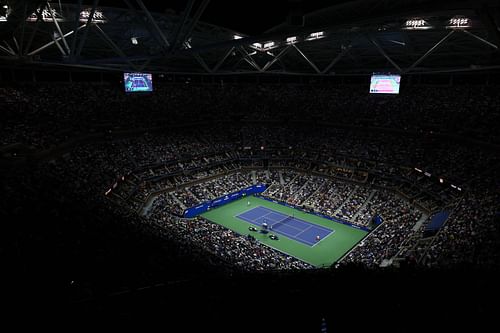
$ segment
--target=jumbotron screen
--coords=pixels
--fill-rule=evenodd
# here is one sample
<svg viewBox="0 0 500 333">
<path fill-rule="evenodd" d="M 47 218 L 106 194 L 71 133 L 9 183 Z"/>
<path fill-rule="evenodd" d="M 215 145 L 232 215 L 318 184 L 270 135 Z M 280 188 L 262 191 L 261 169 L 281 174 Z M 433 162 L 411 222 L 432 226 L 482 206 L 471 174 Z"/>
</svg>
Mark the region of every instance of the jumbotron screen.
<svg viewBox="0 0 500 333">
<path fill-rule="evenodd" d="M 124 73 L 124 84 L 125 92 L 149 92 L 153 91 L 152 74 L 148 73 Z"/>
<path fill-rule="evenodd" d="M 401 75 L 383 74 L 373 74 L 371 77 L 370 89 L 370 93 L 377 94 L 399 94 L 400 83 Z"/>
</svg>

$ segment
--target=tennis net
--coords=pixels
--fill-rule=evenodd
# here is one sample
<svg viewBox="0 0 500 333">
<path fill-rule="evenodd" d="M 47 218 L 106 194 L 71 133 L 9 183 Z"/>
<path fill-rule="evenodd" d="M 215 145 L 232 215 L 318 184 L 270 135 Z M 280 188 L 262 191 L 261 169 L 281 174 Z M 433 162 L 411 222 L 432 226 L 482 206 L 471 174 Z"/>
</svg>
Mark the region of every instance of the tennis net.
<svg viewBox="0 0 500 333">
<path fill-rule="evenodd" d="M 293 219 L 294 217 L 291 215 L 288 216 L 284 218 L 285 219 L 280 220 L 275 223 L 271 225 L 271 229 L 272 227 L 273 229 L 278 226 L 281 225 L 286 222 Z"/>
</svg>

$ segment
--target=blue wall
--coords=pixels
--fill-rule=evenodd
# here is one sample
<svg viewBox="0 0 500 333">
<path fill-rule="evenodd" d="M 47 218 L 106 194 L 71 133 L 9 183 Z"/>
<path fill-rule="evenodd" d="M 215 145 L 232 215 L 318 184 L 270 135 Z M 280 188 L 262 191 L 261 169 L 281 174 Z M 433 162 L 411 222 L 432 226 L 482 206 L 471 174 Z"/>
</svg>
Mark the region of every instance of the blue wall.
<svg viewBox="0 0 500 333">
<path fill-rule="evenodd" d="M 194 207 L 189 208 L 184 211 L 184 217 L 189 218 L 196 216 L 205 212 L 211 208 L 220 206 L 241 198 L 242 197 L 258 193 L 261 193 L 265 191 L 267 187 L 265 184 L 258 184 L 241 190 L 236 192 L 231 193 L 223 197 L 217 198 L 213 200 L 205 202 L 201 204 Z"/>
<path fill-rule="evenodd" d="M 443 211 L 436 213 L 431 219 L 430 223 L 426 226 L 425 231 L 436 231 L 440 229 L 444 224 L 448 218 L 450 213 L 446 211 Z"/>
</svg>

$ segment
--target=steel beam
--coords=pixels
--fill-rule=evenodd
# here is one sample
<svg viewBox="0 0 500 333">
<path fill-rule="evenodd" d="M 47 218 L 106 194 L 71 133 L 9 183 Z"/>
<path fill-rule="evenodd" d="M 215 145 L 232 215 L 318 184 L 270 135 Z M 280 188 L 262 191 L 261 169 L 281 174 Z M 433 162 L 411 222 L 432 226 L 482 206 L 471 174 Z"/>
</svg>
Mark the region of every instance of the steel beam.
<svg viewBox="0 0 500 333">
<path fill-rule="evenodd" d="M 243 57 L 242 59 L 252 66 L 252 67 L 256 69 L 256 73 L 260 73 L 260 69 L 257 67 L 255 66 L 257 65 L 246 57 Z"/>
<path fill-rule="evenodd" d="M 201 56 L 197 53 L 193 53 L 193 56 L 197 61 L 207 72 L 211 73 L 212 71 L 208 66 Z M 190 42 L 185 42 L 184 45 L 187 48 L 191 48 L 191 45 L 188 43 Z"/>
<path fill-rule="evenodd" d="M 65 57 L 67 55 L 65 51 L 60 44 L 58 40 L 56 40 L 56 36 L 55 38 L 52 34 L 51 37 L 53 41 L 57 47 L 60 51 L 63 57 Z"/>
<path fill-rule="evenodd" d="M 175 47 L 178 41 L 180 34 L 182 31 L 182 29 L 186 23 L 193 6 L 195 2 L 195 0 L 189 0 L 188 4 L 187 4 L 183 14 L 182 18 L 177 27 L 172 40 L 171 47 L 172 51 Z"/>
<path fill-rule="evenodd" d="M 78 33 L 78 26 L 80 18 L 81 10 L 82 0 L 78 0 L 75 16 L 75 21 L 73 27 L 73 31 L 75 31 L 75 33 L 72 39 L 70 50 L 70 58 L 72 58 L 74 56 L 75 52 L 77 37 Z"/>
<path fill-rule="evenodd" d="M 227 58 L 235 49 L 234 47 L 231 47 L 228 52 L 224 55 L 224 57 L 219 60 L 219 61 L 212 70 L 212 72 L 217 72 L 217 71 Z"/>
<path fill-rule="evenodd" d="M 455 32 L 455 30 L 451 30 L 450 32 L 439 41 L 432 47 L 423 55 L 415 62 L 408 68 L 403 72 L 407 73 L 409 72 L 413 69 L 431 54 L 442 44 Z"/>
<path fill-rule="evenodd" d="M 149 21 L 152 25 L 160 37 L 162 42 L 163 42 L 165 47 L 170 47 L 170 45 L 167 39 L 167 38 L 160 28 L 151 14 L 142 1 L 143 0 L 136 0 L 136 1 L 146 15 Z"/>
<path fill-rule="evenodd" d="M 498 46 L 489 41 L 478 36 L 464 29 L 459 30 L 470 36 L 493 48 L 497 50 L 498 50 Z"/>
<path fill-rule="evenodd" d="M 28 53 L 26 54 L 29 56 L 35 55 L 36 54 L 42 51 L 48 47 L 49 47 L 59 41 L 59 40 L 63 38 L 60 36 L 56 38 L 53 41 L 46 44 L 35 50 Z M 74 33 L 74 31 L 70 31 L 63 36 L 66 37 L 67 37 Z M 86 25 L 79 26 L 77 30 L 80 30 L 86 27 Z"/>
<path fill-rule="evenodd" d="M 51 7 L 48 1 L 47 3 L 47 7 L 52 19 L 53 23 L 54 23 L 59 34 L 62 38 L 63 43 L 67 51 L 67 54 L 71 53 L 70 52 L 70 48 L 59 25 L 54 15 Z M 58 43 L 57 41 L 56 43 Z"/>
<path fill-rule="evenodd" d="M 35 24 L 35 28 L 32 33 L 28 42 L 24 50 L 23 54 L 26 54 L 29 50 L 30 49 L 34 38 L 38 30 L 39 25 L 42 20 L 42 18 L 41 14 L 45 6 L 41 6 L 36 12 L 37 19 Z"/>
<path fill-rule="evenodd" d="M 402 71 L 402 70 L 400 66 L 394 61 L 393 61 L 385 51 L 379 44 L 375 38 L 373 37 L 369 37 L 369 38 L 372 43 L 383 57 L 387 59 L 397 70 L 400 74 Z"/>
<path fill-rule="evenodd" d="M 292 44 L 292 45 L 297 51 L 309 64 L 316 72 L 317 74 L 321 74 L 321 72 L 317 66 L 310 60 L 308 58 L 296 45 L 297 44 Z"/>
<path fill-rule="evenodd" d="M 60 63 L 54 62 L 38 61 L 34 61 L 30 64 L 35 64 L 51 66 L 57 66 L 75 68 L 89 69 L 102 70 L 115 71 L 125 69 L 127 68 L 124 68 L 120 69 L 107 67 L 105 66 L 96 66 L 80 64 Z"/>
<path fill-rule="evenodd" d="M 101 66 L 81 64 L 72 64 L 64 62 L 32 61 L 31 64 L 36 64 L 67 67 L 74 68 L 81 68 L 96 69 L 114 71 L 118 71 L 127 70 L 127 68 L 119 64 L 110 64 L 106 66 Z M 467 72 L 500 70 L 500 65 L 496 66 L 487 66 L 474 68 L 466 67 L 460 67 L 449 69 L 430 70 L 412 73 L 408 73 L 408 75 L 442 73 Z M 253 74 L 258 74 L 263 72 L 257 70 L 253 71 L 247 70 L 248 71 L 230 72 L 215 72 L 211 73 L 203 72 L 195 73 L 201 75 L 230 75 Z M 188 75 L 194 73 L 192 72 L 179 71 L 177 72 L 171 71 L 171 68 L 164 66 L 157 66 L 148 70 L 151 72 L 157 72 Z M 355 73 L 341 73 L 342 75 L 351 76 L 356 76 L 365 75 L 372 72 L 373 68 L 361 68 Z M 300 76 L 306 74 L 302 72 L 287 71 L 283 71 L 278 73 L 272 72 L 274 74 L 281 75 Z M 0 59 L 8 61 L 16 61 L 18 58 L 0 56 Z M 326 76 L 331 76 L 327 74 L 311 74 L 319 77 Z M 244 59 L 241 57 L 240 61 Z"/>
<path fill-rule="evenodd" d="M 8 41 L 3 41 L 3 42 L 5 46 L 9 51 L 15 55 L 16 55 L 16 53 L 13 48 L 9 45 L 10 44 L 6 42 Z"/>
<path fill-rule="evenodd" d="M 279 54 L 278 54 L 271 60 L 267 63 L 265 65 L 262 69 L 262 71 L 266 71 L 268 69 L 277 61 L 292 49 L 292 47 L 293 46 L 289 45 L 282 50 L 281 50 Z"/>
<path fill-rule="evenodd" d="M 212 71 L 198 53 L 194 53 L 193 55 L 198 62 L 207 72 L 211 73 Z"/>
<path fill-rule="evenodd" d="M 19 50 L 19 54 L 21 57 L 24 53 L 24 47 L 23 49 L 24 43 L 25 31 L 26 23 L 26 19 L 24 19 L 21 26 L 21 33 L 19 46 L 18 48 Z M 27 7 L 27 3 L 24 4 L 23 17 L 26 17 Z"/>
<path fill-rule="evenodd" d="M 262 72 L 262 70 L 258 65 L 251 57 L 248 53 L 244 48 L 245 47 L 241 46 L 239 48 L 238 46 L 238 51 L 243 55 L 243 59 L 246 61 L 253 67 L 260 72 Z"/>
<path fill-rule="evenodd" d="M 100 33 L 101 37 L 107 42 L 117 55 L 130 65 L 133 68 L 137 70 L 137 66 L 130 61 L 127 57 L 126 55 L 113 41 L 100 27 L 100 26 L 96 24 L 92 26 L 94 26 L 96 30 Z"/>
<path fill-rule="evenodd" d="M 499 14 L 498 2 L 496 8 L 497 12 L 495 13 L 494 7 L 483 2 L 481 8 L 477 9 L 476 12 L 488 33 L 488 38 L 493 41 L 496 45 L 500 45 L 500 28 L 498 25 Z"/>
<path fill-rule="evenodd" d="M 16 37 L 14 35 L 13 38 L 12 37 L 15 46 L 18 51 L 18 54 L 20 54 L 20 47 L 18 42 L 17 41 Z"/>
<path fill-rule="evenodd" d="M 99 2 L 99 0 L 94 0 L 90 14 L 85 26 L 85 29 L 79 43 L 78 47 L 76 51 L 75 56 L 78 57 L 80 56 L 82 50 L 89 32 L 91 24 L 92 24 L 93 17 L 95 13 L 96 8 Z"/>
<path fill-rule="evenodd" d="M 327 73 L 336 63 L 342 59 L 344 55 L 348 53 L 352 47 L 352 45 L 348 45 L 348 46 L 342 49 L 342 50 L 330 63 L 321 73 L 323 74 L 327 74 Z"/>
<path fill-rule="evenodd" d="M 15 56 L 16 55 L 15 52 L 12 51 L 0 45 L 0 50 L 1 50 L 12 56 Z"/>
<path fill-rule="evenodd" d="M 203 1 L 197 10 L 189 26 L 188 27 L 187 31 L 182 38 L 183 43 L 191 37 L 192 31 L 193 31 L 201 16 L 210 2 L 210 0 L 203 0 Z"/>
<path fill-rule="evenodd" d="M 163 39 L 162 41 L 153 30 L 150 24 L 147 24 L 147 18 L 146 18 L 138 13 L 135 8 L 129 0 L 124 0 L 129 9 L 132 13 L 138 20 L 140 25 L 145 27 L 148 31 L 151 37 L 152 37 L 157 40 L 160 45 L 164 44 Z M 165 51 L 165 46 L 161 49 Z M 164 56 L 166 52 L 163 52 L 163 56 Z"/>
</svg>

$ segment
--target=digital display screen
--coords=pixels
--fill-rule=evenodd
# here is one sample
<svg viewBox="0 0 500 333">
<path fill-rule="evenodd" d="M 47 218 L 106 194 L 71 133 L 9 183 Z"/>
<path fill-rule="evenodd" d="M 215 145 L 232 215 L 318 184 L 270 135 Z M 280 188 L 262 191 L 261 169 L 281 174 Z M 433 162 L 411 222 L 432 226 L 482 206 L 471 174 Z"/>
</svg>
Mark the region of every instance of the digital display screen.
<svg viewBox="0 0 500 333">
<path fill-rule="evenodd" d="M 124 73 L 124 84 L 125 92 L 149 92 L 153 91 L 152 74 L 148 73 Z"/>
<path fill-rule="evenodd" d="M 399 94 L 400 83 L 401 75 L 383 74 L 373 74 L 371 77 L 370 89 L 370 93 L 377 94 Z"/>
</svg>

